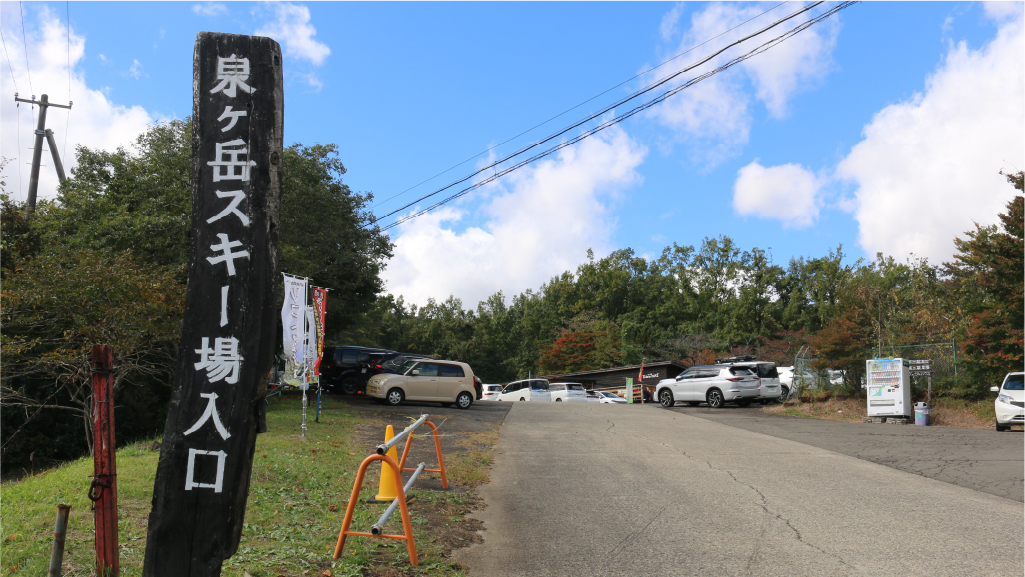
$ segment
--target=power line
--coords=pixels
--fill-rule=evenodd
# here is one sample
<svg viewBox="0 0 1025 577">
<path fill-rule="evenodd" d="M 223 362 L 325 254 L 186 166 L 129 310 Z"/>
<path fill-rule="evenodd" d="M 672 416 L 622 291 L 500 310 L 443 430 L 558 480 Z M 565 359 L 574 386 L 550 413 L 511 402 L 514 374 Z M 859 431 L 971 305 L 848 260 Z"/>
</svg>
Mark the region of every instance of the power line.
<svg viewBox="0 0 1025 577">
<path fill-rule="evenodd" d="M 608 93 L 671 62 L 732 31 L 764 15 L 787 3 L 788 0 L 778 4 L 751 18 L 679 54 L 614 86 L 518 134 L 504 141 L 470 157 L 461 162 L 388 198 L 374 203 L 369 208 L 383 204 L 416 188 L 484 154 L 490 153 L 494 149 L 510 142 Z"/>
<path fill-rule="evenodd" d="M 674 78 L 707 62 L 727 50 L 767 31 L 823 3 L 819 1 L 809 5 L 794 12 L 745 37 L 739 39 L 714 52 L 706 57 L 646 87 L 567 127 L 508 156 L 478 170 L 469 175 L 401 207 L 373 220 L 371 225 L 413 206 L 419 202 L 464 182 L 496 166 L 558 137 L 612 110 L 616 107 L 636 98 L 668 82 Z"/>
<path fill-rule="evenodd" d="M 3 38 L 2 32 L 2 28 L 0 28 L 0 40 L 2 40 L 6 58 L 9 66 L 9 70 L 17 92 L 18 90 L 16 79 L 8 52 L 6 46 L 5 38 Z"/>
<path fill-rule="evenodd" d="M 27 39 L 25 29 L 23 7 L 23 3 L 19 1 L 19 7 L 21 15 L 21 20 L 23 31 L 23 43 L 25 48 L 25 52 L 26 66 L 29 80 L 30 84 L 30 91 L 34 93 L 34 89 L 32 85 L 31 74 L 29 63 L 27 44 Z"/>
<path fill-rule="evenodd" d="M 66 1 L 67 35 L 67 51 L 68 73 L 68 99 L 69 103 L 72 102 L 71 95 L 71 73 L 70 50 L 70 15 L 69 0 Z M 67 161 L 67 157 L 66 150 L 69 132 L 70 116 L 71 111 L 69 107 L 66 118 L 66 126 L 63 150 L 63 157 L 66 163 Z"/>
<path fill-rule="evenodd" d="M 655 98 L 636 107 L 622 116 L 605 121 L 596 127 L 548 149 L 486 178 L 427 208 L 401 218 L 395 222 L 381 228 L 383 232 L 407 221 L 427 213 L 480 187 L 502 176 L 583 140 L 638 113 L 664 101 L 679 92 L 693 85 L 752 57 L 762 53 L 802 31 L 844 9 L 856 4 L 856 0 L 840 4 L 812 19 L 757 47 L 744 55 L 737 57 L 718 67 L 702 74 L 677 87 L 668 90 Z M 372 224 L 381 220 L 377 219 Z"/>
<path fill-rule="evenodd" d="M 21 172 L 22 168 L 20 140 L 20 105 L 16 102 L 17 132 L 17 149 L 18 151 L 17 158 L 19 182 L 19 196 L 22 190 L 22 179 Z M 0 41 L 2 41 L 10 72 L 17 94 L 19 90 L 17 86 L 16 78 L 6 45 L 6 41 L 2 34 L 2 28 L 0 28 Z"/>
</svg>

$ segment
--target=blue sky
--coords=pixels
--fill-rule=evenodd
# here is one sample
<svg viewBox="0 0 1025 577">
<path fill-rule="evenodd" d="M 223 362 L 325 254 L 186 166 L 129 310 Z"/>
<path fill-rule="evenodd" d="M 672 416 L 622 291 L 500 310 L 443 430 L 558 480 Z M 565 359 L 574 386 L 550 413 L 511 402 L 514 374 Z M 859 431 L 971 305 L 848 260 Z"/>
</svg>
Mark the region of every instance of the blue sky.
<svg viewBox="0 0 1025 577">
<path fill-rule="evenodd" d="M 451 204 L 390 231 L 397 251 L 385 274 L 389 290 L 417 303 L 454 294 L 468 306 L 498 290 L 514 295 L 582 262 L 589 247 L 599 256 L 625 246 L 653 258 L 668 244 L 699 245 L 704 237 L 730 235 L 743 247 L 769 249 L 778 264 L 797 256 L 820 256 L 841 244 L 851 260 L 883 252 L 904 260 L 912 253 L 938 263 L 953 254 L 952 238 L 977 223 L 992 224 L 1012 192 L 997 172 L 1025 169 L 1025 76 L 1022 3 L 860 3 L 776 46 L 548 159 L 511 174 Z M 70 115 L 52 109 L 48 122 L 59 142 L 108 149 L 127 144 L 149 123 L 191 113 L 192 49 L 197 31 L 268 35 L 281 42 L 285 55 L 285 143 L 337 143 L 352 189 L 374 193 L 381 215 L 485 164 L 487 153 L 389 202 L 380 202 L 491 147 L 490 158 L 500 157 L 580 118 L 804 5 L 768 3 L 186 3 L 1 3 L 6 56 L 1 77 L 2 156 L 17 159 L 4 172 L 7 188 L 21 199 L 27 186 L 32 110 L 14 107 L 11 95 L 48 92 L 52 101 L 65 102 L 69 96 L 76 104 Z M 692 47 L 690 52 L 503 146 L 494 146 Z M 57 179 L 45 169 L 39 194 L 51 196 Z"/>
</svg>

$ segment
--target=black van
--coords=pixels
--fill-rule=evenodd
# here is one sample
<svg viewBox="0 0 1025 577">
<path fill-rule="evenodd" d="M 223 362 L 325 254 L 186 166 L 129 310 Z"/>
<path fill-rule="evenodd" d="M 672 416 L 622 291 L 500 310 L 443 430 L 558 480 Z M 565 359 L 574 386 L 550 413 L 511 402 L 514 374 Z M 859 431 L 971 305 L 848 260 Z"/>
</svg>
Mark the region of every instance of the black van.
<svg viewBox="0 0 1025 577">
<path fill-rule="evenodd" d="M 372 356 L 396 353 L 390 350 L 352 345 L 340 346 L 329 345 L 324 347 L 323 355 L 320 367 L 321 383 L 324 389 L 333 392 L 341 392 L 347 394 L 356 394 L 365 390 L 366 384 L 372 374 L 377 374 L 370 371 L 368 362 Z"/>
</svg>

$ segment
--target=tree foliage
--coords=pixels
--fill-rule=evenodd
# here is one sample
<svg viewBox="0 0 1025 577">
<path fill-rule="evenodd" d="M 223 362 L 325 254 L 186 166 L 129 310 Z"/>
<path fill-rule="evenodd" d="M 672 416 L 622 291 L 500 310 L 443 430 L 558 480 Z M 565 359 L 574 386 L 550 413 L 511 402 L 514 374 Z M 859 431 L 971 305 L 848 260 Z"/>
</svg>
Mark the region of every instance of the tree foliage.
<svg viewBox="0 0 1025 577">
<path fill-rule="evenodd" d="M 803 345 L 815 358 L 815 369 L 841 369 L 848 392 L 859 395 L 866 359 L 913 344 L 958 342 L 961 366 L 977 368 L 944 385 L 946 393 L 978 397 L 1001 374 L 1022 366 L 1022 197 L 1018 194 L 1001 217 L 1003 229 L 981 227 L 956 242 L 960 252 L 954 264 L 937 266 L 914 256 L 902 261 L 881 254 L 871 261 L 849 259 L 840 245 L 823 256 L 792 258 L 786 266 L 773 262 L 770 252 L 756 248 L 745 250 L 728 237 L 705 238 L 698 247 L 673 244 L 652 260 L 640 257 L 627 248 L 596 259 L 591 251 L 576 271 L 567 271 L 539 287 L 510 297 L 497 292 L 473 310 L 463 310 L 459 300 L 431 301 L 424 307 L 406 306 L 401 298 L 383 296 L 364 319 L 365 330 L 347 340 L 469 362 L 486 381 L 506 381 L 534 374 L 569 372 L 657 360 L 676 360 L 688 365 L 706 363 L 730 354 L 751 354 L 789 366 Z M 1020 190 L 1023 176 L 1019 173 L 1008 178 Z"/>
<path fill-rule="evenodd" d="M 29 455 L 25 440 L 38 439 L 41 430 L 59 428 L 73 439 L 51 458 L 70 458 L 88 442 L 88 426 L 82 436 L 91 400 L 87 353 L 93 344 L 113 344 L 119 437 L 150 435 L 162 428 L 180 328 L 190 242 L 193 156 L 190 119 L 158 123 L 139 136 L 131 147 L 108 151 L 78 147 L 77 165 L 54 201 L 40 202 L 32 219 L 26 219 L 24 205 L 0 197 L 0 273 L 3 279 L 2 344 L 3 463 L 20 461 Z M 339 333 L 373 305 L 383 286 L 379 275 L 392 248 L 388 238 L 371 225 L 366 207 L 372 195 L 354 193 L 340 180 L 346 171 L 333 145 L 293 145 L 284 151 L 280 223 L 280 265 L 284 271 L 312 278 L 310 283 L 335 289 L 329 302 L 327 329 Z M 55 414 L 83 416 L 72 436 L 66 418 Z"/>
<path fill-rule="evenodd" d="M 1010 368 L 1021 370 L 1023 363 L 1023 330 L 1025 283 L 1025 235 L 1022 230 L 1025 219 L 1025 200 L 1020 192 L 1007 204 L 1006 212 L 1000 215 L 1001 227 L 976 225 L 976 230 L 965 232 L 966 238 L 954 239 L 958 251 L 953 262 L 947 264 L 948 271 L 973 295 L 964 302 L 969 314 L 969 324 L 966 330 L 966 351 L 970 356 L 968 363 L 979 383 L 980 391 L 997 382 Z M 1018 191 L 1023 191 L 1023 179 L 1025 171 L 1007 175 L 1008 180 Z"/>
</svg>

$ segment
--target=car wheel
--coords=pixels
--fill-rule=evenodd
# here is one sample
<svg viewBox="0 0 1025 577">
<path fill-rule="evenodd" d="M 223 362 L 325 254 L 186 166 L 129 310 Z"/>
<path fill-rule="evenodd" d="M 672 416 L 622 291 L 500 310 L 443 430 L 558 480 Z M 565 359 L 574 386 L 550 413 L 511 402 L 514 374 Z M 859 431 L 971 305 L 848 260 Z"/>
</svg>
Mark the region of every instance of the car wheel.
<svg viewBox="0 0 1025 577">
<path fill-rule="evenodd" d="M 522 398 L 522 397 L 518 400 L 521 401 L 525 401 L 525 398 Z"/>
<path fill-rule="evenodd" d="M 666 388 L 661 391 L 659 395 L 659 399 L 662 406 L 668 408 L 675 406 L 675 399 L 673 394 L 670 389 Z"/>
<path fill-rule="evenodd" d="M 468 409 L 472 405 L 473 401 L 473 397 L 469 393 L 464 391 L 457 396 L 456 403 L 457 408 L 462 409 Z"/>
<path fill-rule="evenodd" d="M 708 403 L 711 408 L 717 409 L 722 407 L 724 403 L 724 399 L 722 393 L 717 389 L 713 389 L 708 392 L 706 398 Z"/>
<path fill-rule="evenodd" d="M 1000 432 L 1004 432 L 1010 430 L 1010 425 L 1003 425 L 998 422 L 996 422 L 996 431 Z"/>
<path fill-rule="evenodd" d="M 560 398 L 556 399 L 556 402 L 562 402 L 562 400 L 563 399 Z"/>
<path fill-rule="evenodd" d="M 396 406 L 402 403 L 404 399 L 404 395 L 401 389 L 393 388 L 387 394 L 385 400 L 388 405 Z"/>
<path fill-rule="evenodd" d="M 780 394 L 777 399 L 779 403 L 783 403 L 787 401 L 789 397 L 790 392 L 788 387 L 782 385 Z"/>
<path fill-rule="evenodd" d="M 688 401 L 688 404 L 692 407 L 696 407 L 700 405 L 700 402 L 698 401 Z"/>
<path fill-rule="evenodd" d="M 342 393 L 349 395 L 356 395 L 358 392 L 358 381 L 354 378 L 350 377 L 345 379 L 342 383 Z"/>
</svg>

